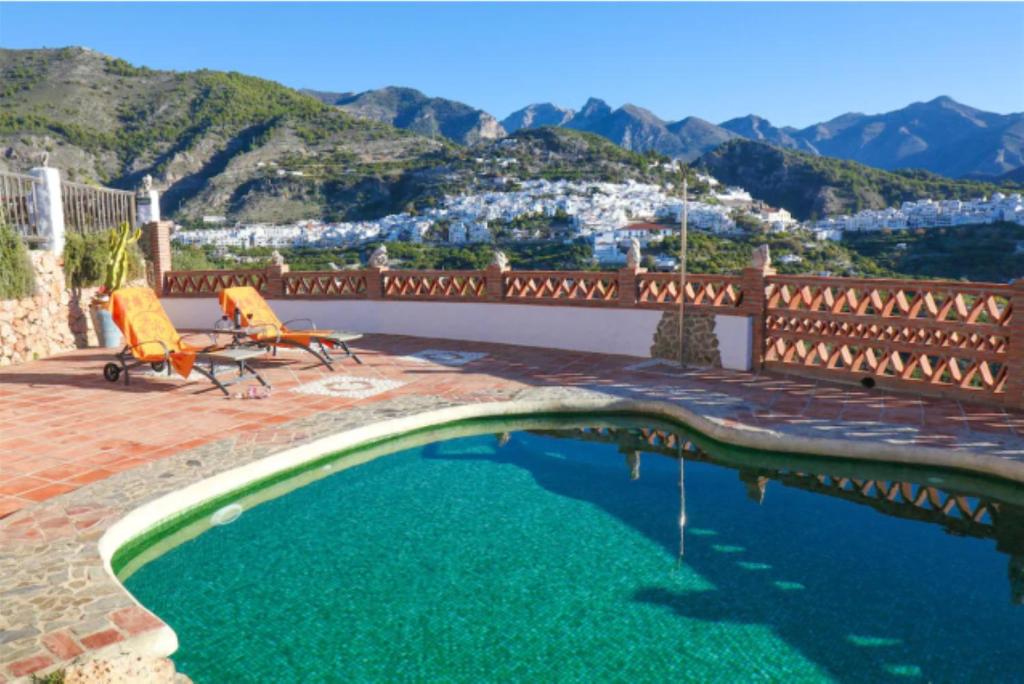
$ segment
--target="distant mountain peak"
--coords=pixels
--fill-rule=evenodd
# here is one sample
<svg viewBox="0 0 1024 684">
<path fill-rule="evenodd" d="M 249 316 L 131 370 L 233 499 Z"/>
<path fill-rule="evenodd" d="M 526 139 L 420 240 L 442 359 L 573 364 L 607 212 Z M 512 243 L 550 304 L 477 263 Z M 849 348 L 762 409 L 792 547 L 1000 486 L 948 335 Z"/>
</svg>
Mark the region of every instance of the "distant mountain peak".
<svg viewBox="0 0 1024 684">
<path fill-rule="evenodd" d="M 575 113 L 572 109 L 566 108 L 550 103 L 535 103 L 514 112 L 504 119 L 501 123 L 504 129 L 510 134 L 522 129 L 531 129 L 546 126 L 562 126 L 570 120 Z"/>
<path fill-rule="evenodd" d="M 375 120 L 431 137 L 442 136 L 460 144 L 473 144 L 480 141 L 496 139 L 504 136 L 506 131 L 492 115 L 460 102 L 426 95 L 417 89 L 401 86 L 388 86 L 383 88 L 356 93 L 344 93 L 340 94 L 306 91 L 325 102 L 336 106 L 356 116 Z"/>
<path fill-rule="evenodd" d="M 578 116 L 590 118 L 598 116 L 607 116 L 611 114 L 612 110 L 610 106 L 603 100 L 595 97 L 590 97 L 586 102 L 579 112 Z"/>
<path fill-rule="evenodd" d="M 599 135 L 631 151 L 643 152 L 652 150 L 688 162 L 733 136 L 730 132 L 694 117 L 673 123 L 666 122 L 649 110 L 634 104 L 626 104 L 614 110 L 602 99 L 591 96 L 576 115 L 562 125 L 566 127 Z"/>
</svg>

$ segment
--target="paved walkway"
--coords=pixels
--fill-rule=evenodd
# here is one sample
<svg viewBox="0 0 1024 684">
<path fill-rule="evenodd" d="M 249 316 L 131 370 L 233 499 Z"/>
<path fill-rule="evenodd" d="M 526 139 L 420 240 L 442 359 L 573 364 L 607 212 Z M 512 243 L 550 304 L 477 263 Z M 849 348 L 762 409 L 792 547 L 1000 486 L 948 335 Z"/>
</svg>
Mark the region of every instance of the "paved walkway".
<svg viewBox="0 0 1024 684">
<path fill-rule="evenodd" d="M 309 365 L 302 354 L 288 353 L 260 364 L 275 390 L 268 399 L 228 399 L 204 382 L 140 376 L 129 386 L 105 382 L 99 372 L 108 356 L 90 349 L 0 371 L 0 674 L 0 681 L 41 671 L 81 654 L 162 629 L 162 623 L 137 605 L 104 571 L 95 544 L 109 526 L 140 504 L 220 471 L 328 434 L 377 421 L 439 407 L 552 395 L 563 392 L 668 402 L 723 424 L 765 428 L 785 434 L 840 439 L 873 444 L 936 446 L 1024 462 L 1024 415 L 992 408 L 917 398 L 801 380 L 714 370 L 680 370 L 667 364 L 626 357 L 402 337 L 372 336 L 361 343 L 362 367 L 346 360 L 334 374 Z"/>
<path fill-rule="evenodd" d="M 477 390 L 545 385 L 598 387 L 608 391 L 659 398 L 661 393 L 713 392 L 725 405 L 705 404 L 700 409 L 755 426 L 818 432 L 825 437 L 853 430 L 865 438 L 878 438 L 887 432 L 918 444 L 990 450 L 1012 456 L 1024 434 L 1024 415 L 959 402 L 923 399 L 814 382 L 713 370 L 678 371 L 669 366 L 626 357 L 413 338 L 374 336 L 360 350 L 366 364 L 360 367 L 347 360 L 333 376 L 320 367 L 310 368 L 302 354 L 288 353 L 263 365 L 275 391 L 268 400 L 228 400 L 204 381 L 191 383 L 159 377 L 138 377 L 129 387 L 104 381 L 99 372 L 108 357 L 95 349 L 75 352 L 0 371 L 0 431 L 3 447 L 0 457 L 0 517 L 120 472 L 235 433 L 247 433 L 319 412 L 408 395 L 422 394 L 468 398 Z M 433 349 L 469 354 L 439 364 L 408 356 Z M 308 387 L 312 382 L 332 380 L 331 388 Z M 302 384 L 310 394 L 293 391 Z"/>
</svg>

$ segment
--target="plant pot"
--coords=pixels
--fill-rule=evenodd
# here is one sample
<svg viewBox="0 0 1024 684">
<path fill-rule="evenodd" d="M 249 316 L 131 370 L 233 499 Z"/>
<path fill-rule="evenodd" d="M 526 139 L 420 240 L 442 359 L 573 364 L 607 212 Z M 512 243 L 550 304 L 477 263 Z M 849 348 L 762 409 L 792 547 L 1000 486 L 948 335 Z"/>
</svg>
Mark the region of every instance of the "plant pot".
<svg viewBox="0 0 1024 684">
<path fill-rule="evenodd" d="M 93 303 L 90 307 L 94 327 L 97 337 L 99 347 L 111 349 L 120 349 L 123 345 L 123 340 L 121 332 L 113 320 L 112 314 L 105 302 L 101 303 Z"/>
</svg>

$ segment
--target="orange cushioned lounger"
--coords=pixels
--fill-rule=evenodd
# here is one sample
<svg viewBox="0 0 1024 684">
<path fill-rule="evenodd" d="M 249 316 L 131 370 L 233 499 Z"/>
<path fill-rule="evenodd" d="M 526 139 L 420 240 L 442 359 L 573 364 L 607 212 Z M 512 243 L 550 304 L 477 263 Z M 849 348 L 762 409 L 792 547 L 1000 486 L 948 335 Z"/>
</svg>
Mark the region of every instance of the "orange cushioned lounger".
<svg viewBox="0 0 1024 684">
<path fill-rule="evenodd" d="M 260 351 L 229 348 L 215 344 L 213 338 L 208 346 L 198 346 L 185 341 L 168 317 L 155 293 L 150 288 L 137 287 L 117 289 L 112 295 L 110 305 L 113 318 L 124 337 L 125 347 L 115 357 L 118 363 L 108 363 L 104 368 L 104 378 L 115 383 L 123 372 L 125 384 L 129 384 L 129 370 L 149 363 L 155 370 L 165 369 L 169 375 L 172 370 L 187 378 L 193 370 L 203 375 L 227 395 L 227 386 L 251 376 L 267 387 L 266 381 L 246 362 L 260 355 Z M 238 377 L 225 381 L 219 378 L 225 367 L 229 370 L 237 369 Z"/>
<path fill-rule="evenodd" d="M 333 370 L 331 351 L 340 348 L 343 352 L 339 358 L 351 357 L 358 363 L 362 363 L 358 356 L 349 349 L 348 342 L 362 338 L 362 334 L 356 333 L 318 329 L 311 319 L 295 319 L 282 323 L 259 292 L 249 285 L 223 289 L 219 295 L 219 301 L 226 318 L 232 321 L 236 332 L 244 333 L 258 346 L 273 349 L 275 354 L 278 346 L 301 348 L 308 352 L 329 369 Z M 307 323 L 310 329 L 293 329 L 288 326 L 299 321 Z"/>
</svg>

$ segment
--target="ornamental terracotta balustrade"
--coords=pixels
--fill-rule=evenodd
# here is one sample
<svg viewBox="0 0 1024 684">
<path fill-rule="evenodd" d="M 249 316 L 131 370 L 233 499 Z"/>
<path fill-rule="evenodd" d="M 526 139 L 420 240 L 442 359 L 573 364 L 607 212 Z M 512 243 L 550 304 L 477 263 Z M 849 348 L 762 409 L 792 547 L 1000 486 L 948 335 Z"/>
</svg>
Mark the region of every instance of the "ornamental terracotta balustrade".
<svg viewBox="0 0 1024 684">
<path fill-rule="evenodd" d="M 383 299 L 439 301 L 486 301 L 488 297 L 486 271 L 474 271 L 402 270 L 382 270 L 381 275 L 381 289 Z"/>
<path fill-rule="evenodd" d="M 299 298 L 324 299 L 362 299 L 368 297 L 368 277 L 366 271 L 326 271 L 322 272 L 290 272 L 283 275 L 283 296 Z"/>
<path fill-rule="evenodd" d="M 621 272 L 572 272 L 550 271 L 508 271 L 503 273 L 503 301 L 530 304 L 566 304 L 576 306 L 620 306 L 620 292 L 627 290 L 621 286 Z M 629 277 L 636 278 L 631 271 Z"/>
<path fill-rule="evenodd" d="M 164 274 L 162 295 L 173 297 L 199 297 L 213 295 L 227 287 L 250 284 L 271 298 L 382 299 L 437 301 L 500 301 L 509 303 L 628 307 L 673 310 L 679 305 L 679 277 L 670 273 L 650 273 L 625 269 L 616 272 L 582 271 L 504 271 L 492 267 L 485 270 L 415 270 L 357 269 L 338 271 L 289 272 L 286 266 L 276 265 L 263 270 L 203 271 L 169 271 Z M 737 313 L 742 301 L 741 280 L 738 276 L 691 274 L 686 280 L 686 306 Z"/>
<path fill-rule="evenodd" d="M 689 309 L 750 318 L 753 341 L 752 367 L 840 381 L 875 383 L 882 387 L 1024 408 L 1024 315 L 1014 317 L 1013 310 L 1024 311 L 1024 278 L 1011 285 L 778 275 L 768 267 L 750 267 L 737 276 L 698 274 L 687 275 L 684 305 Z M 453 271 L 368 269 L 290 273 L 285 264 L 272 264 L 264 270 L 205 271 L 171 271 L 164 274 L 164 297 L 198 297 L 214 295 L 226 286 L 253 285 L 269 298 L 464 302 L 676 310 L 680 299 L 678 274 L 648 272 L 626 268 L 611 272 L 583 271 L 511 271 L 492 266 L 484 270 Z"/>
<path fill-rule="evenodd" d="M 766 368 L 837 379 L 862 380 L 888 387 L 914 390 L 925 394 L 963 398 L 977 398 L 1020 406 L 1022 395 L 1011 388 L 1020 379 L 1010 371 L 1022 369 L 1020 356 L 1021 336 L 1016 348 L 1011 349 L 1014 288 L 1008 285 L 963 283 L 952 281 L 913 281 L 889 279 L 855 279 L 800 276 L 767 276 L 764 311 L 764 364 Z"/>
<path fill-rule="evenodd" d="M 239 286 L 251 286 L 260 291 L 266 293 L 268 280 L 266 271 L 253 269 L 249 270 L 165 271 L 163 277 L 163 297 L 203 297 L 214 295 L 224 289 Z"/>
<path fill-rule="evenodd" d="M 723 312 L 737 312 L 742 303 L 742 289 L 740 276 L 690 274 L 686 276 L 685 290 L 686 294 L 685 306 L 719 310 Z M 636 306 L 643 308 L 655 308 L 665 310 L 676 310 L 679 305 L 680 275 L 672 273 L 641 273 L 637 274 L 637 289 Z"/>
</svg>

